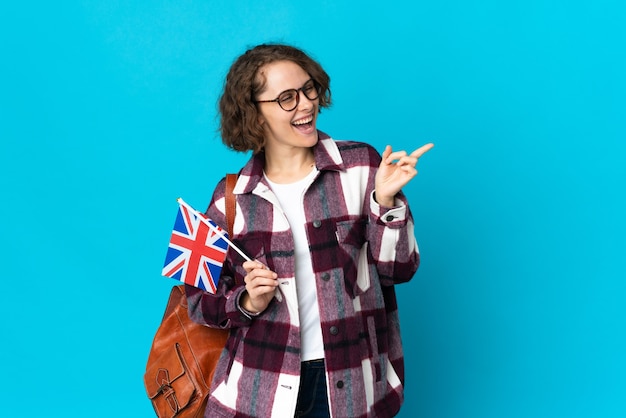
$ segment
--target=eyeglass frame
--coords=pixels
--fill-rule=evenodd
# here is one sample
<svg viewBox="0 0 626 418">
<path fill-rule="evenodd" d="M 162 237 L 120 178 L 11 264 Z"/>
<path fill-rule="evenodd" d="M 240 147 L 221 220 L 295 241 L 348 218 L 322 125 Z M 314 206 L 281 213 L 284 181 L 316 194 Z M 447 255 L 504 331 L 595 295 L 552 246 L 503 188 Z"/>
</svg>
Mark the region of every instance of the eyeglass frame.
<svg viewBox="0 0 626 418">
<path fill-rule="evenodd" d="M 275 102 L 279 105 L 281 109 L 285 111 L 290 112 L 294 110 L 298 107 L 300 100 L 300 92 L 302 92 L 307 99 L 311 101 L 318 99 L 322 91 L 322 86 L 318 83 L 312 78 L 309 78 L 300 88 L 296 89 L 288 89 L 283 91 L 279 94 L 277 98 L 270 100 L 255 100 L 254 103 L 270 103 Z M 280 96 L 289 92 L 295 92 L 295 106 L 288 110 L 283 107 L 280 101 Z M 307 85 L 307 84 L 312 81 L 318 96 L 313 98 L 309 98 L 304 89 Z"/>
</svg>

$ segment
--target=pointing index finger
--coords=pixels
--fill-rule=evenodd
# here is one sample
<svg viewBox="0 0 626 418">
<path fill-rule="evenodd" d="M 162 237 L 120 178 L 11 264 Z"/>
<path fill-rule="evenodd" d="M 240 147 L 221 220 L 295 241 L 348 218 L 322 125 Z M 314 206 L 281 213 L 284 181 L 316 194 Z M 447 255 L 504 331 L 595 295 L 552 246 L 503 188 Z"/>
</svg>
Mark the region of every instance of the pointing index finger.
<svg viewBox="0 0 626 418">
<path fill-rule="evenodd" d="M 414 151 L 410 154 L 413 157 L 419 158 L 424 154 L 434 147 L 434 143 L 429 143 L 420 147 Z"/>
</svg>

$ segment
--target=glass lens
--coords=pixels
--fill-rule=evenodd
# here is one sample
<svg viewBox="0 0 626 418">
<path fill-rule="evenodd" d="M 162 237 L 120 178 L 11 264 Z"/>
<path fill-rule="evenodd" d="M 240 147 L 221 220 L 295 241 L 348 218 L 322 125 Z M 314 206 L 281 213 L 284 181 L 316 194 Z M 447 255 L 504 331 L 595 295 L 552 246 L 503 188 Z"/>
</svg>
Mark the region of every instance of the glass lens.
<svg viewBox="0 0 626 418">
<path fill-rule="evenodd" d="M 320 93 L 320 89 L 317 84 L 313 80 L 309 80 L 302 88 L 302 90 L 304 94 L 309 100 L 313 100 L 317 99 Z"/>
<path fill-rule="evenodd" d="M 298 103 L 298 91 L 294 89 L 293 90 L 289 90 L 282 92 L 278 98 L 279 105 L 285 110 L 288 111 L 295 109 Z"/>
</svg>

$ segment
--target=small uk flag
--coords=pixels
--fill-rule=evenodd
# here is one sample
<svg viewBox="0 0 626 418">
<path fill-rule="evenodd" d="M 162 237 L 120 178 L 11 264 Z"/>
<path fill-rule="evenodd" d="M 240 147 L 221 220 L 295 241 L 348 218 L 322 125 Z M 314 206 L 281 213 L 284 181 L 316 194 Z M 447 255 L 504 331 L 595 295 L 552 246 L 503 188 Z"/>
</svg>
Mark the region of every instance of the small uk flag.
<svg viewBox="0 0 626 418">
<path fill-rule="evenodd" d="M 162 271 L 163 275 L 202 289 L 210 293 L 215 293 L 228 246 L 228 241 L 206 224 L 210 223 L 227 238 L 226 232 L 210 220 L 179 200 L 179 207 Z"/>
</svg>

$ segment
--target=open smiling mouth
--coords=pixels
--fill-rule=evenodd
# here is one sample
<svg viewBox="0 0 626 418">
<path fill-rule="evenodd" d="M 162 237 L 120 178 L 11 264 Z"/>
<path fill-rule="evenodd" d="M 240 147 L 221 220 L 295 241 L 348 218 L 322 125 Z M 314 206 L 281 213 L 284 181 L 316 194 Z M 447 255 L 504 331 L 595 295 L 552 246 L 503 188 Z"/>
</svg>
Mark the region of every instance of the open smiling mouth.
<svg viewBox="0 0 626 418">
<path fill-rule="evenodd" d="M 306 130 L 310 129 L 313 125 L 313 115 L 309 116 L 292 122 L 292 126 L 300 130 Z"/>
</svg>

